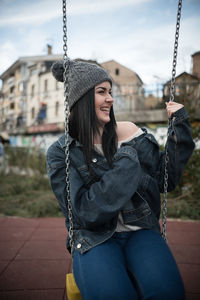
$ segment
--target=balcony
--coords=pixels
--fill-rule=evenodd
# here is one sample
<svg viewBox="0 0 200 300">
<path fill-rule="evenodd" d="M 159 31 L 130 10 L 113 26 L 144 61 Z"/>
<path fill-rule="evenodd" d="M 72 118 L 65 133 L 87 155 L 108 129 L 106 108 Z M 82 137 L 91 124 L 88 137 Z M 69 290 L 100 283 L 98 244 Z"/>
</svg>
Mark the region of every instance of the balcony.
<svg viewBox="0 0 200 300">
<path fill-rule="evenodd" d="M 11 77 L 7 80 L 7 85 L 10 87 L 14 85 L 15 81 L 15 77 L 13 76 Z"/>
</svg>

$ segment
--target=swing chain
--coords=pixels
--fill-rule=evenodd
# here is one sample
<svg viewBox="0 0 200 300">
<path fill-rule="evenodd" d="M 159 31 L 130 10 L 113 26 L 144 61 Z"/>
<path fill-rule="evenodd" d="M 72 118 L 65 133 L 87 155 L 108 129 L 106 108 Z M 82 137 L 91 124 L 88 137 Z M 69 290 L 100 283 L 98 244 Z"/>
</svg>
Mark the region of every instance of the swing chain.
<svg viewBox="0 0 200 300">
<path fill-rule="evenodd" d="M 69 68 L 67 52 L 68 48 L 67 47 L 67 26 L 66 5 L 66 0 L 63 0 L 63 39 L 64 45 L 63 43 L 64 56 L 63 54 L 64 64 L 63 62 L 64 70 L 63 76 L 64 84 L 64 94 L 65 116 L 65 143 L 66 147 L 65 152 L 66 176 L 66 206 L 68 210 L 69 230 L 69 237 L 70 241 L 71 253 L 73 254 L 74 247 L 73 230 L 73 220 L 72 209 L 72 205 L 70 197 L 70 179 L 69 168 L 70 164 L 69 145 L 69 112 L 70 114 L 69 107 L 69 87 L 68 76 Z"/>
<path fill-rule="evenodd" d="M 177 61 L 178 45 L 179 34 L 180 24 L 181 13 L 182 5 L 182 0 L 179 0 L 178 4 L 177 19 L 176 27 L 175 38 L 174 48 L 173 59 L 173 64 L 172 75 L 170 91 L 170 101 L 174 101 L 175 84 L 176 68 Z"/>
<path fill-rule="evenodd" d="M 164 193 L 163 198 L 162 219 L 162 235 L 163 239 L 167 242 L 166 228 L 167 212 L 167 202 L 168 182 L 168 168 L 167 168 L 169 160 L 168 151 L 168 145 L 169 131 L 172 125 L 172 121 L 170 117 L 168 120 L 168 124 L 167 141 L 165 149 L 165 157 L 164 178 Z M 177 63 L 178 43 L 179 35 L 180 23 L 182 4 L 182 0 L 179 0 L 178 4 L 177 19 L 176 25 L 175 40 L 174 46 L 173 61 L 172 76 L 170 90 L 170 97 L 169 101 L 172 102 L 174 101 L 175 85 L 176 67 Z"/>
<path fill-rule="evenodd" d="M 63 0 L 63 40 L 64 44 L 63 45 L 64 54 L 63 58 L 64 56 L 64 61 L 67 60 L 67 49 L 68 51 L 67 44 L 67 22 L 66 7 L 66 0 Z"/>
</svg>

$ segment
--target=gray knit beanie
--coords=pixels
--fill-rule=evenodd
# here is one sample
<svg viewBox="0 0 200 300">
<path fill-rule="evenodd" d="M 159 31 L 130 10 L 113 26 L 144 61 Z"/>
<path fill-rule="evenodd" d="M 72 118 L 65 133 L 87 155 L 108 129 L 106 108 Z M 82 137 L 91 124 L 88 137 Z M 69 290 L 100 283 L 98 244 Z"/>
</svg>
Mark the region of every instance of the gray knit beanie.
<svg viewBox="0 0 200 300">
<path fill-rule="evenodd" d="M 91 89 L 102 82 L 108 81 L 112 84 L 112 80 L 107 71 L 98 65 L 89 63 L 70 60 L 68 60 L 68 70 L 69 94 L 69 106 L 70 110 L 77 101 L 86 93 Z M 63 82 L 63 74 L 64 70 L 63 61 L 58 61 L 53 64 L 51 69 L 52 73 L 56 80 Z"/>
</svg>

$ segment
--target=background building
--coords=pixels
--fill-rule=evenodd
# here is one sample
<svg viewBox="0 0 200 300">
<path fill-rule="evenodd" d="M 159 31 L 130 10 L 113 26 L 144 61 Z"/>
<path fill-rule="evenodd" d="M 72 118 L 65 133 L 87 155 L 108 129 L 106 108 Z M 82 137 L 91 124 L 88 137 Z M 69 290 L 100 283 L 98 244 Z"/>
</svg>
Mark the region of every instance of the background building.
<svg viewBox="0 0 200 300">
<path fill-rule="evenodd" d="M 198 78 L 199 80 L 200 78 L 200 51 L 196 52 L 192 55 L 193 64 L 192 69 L 192 74 Z"/>
<path fill-rule="evenodd" d="M 191 99 L 190 106 L 192 106 L 196 107 L 197 103 L 195 102 L 199 101 L 200 97 L 200 51 L 195 53 L 192 56 L 192 74 L 185 72 L 182 73 L 175 77 L 175 98 L 177 101 L 182 100 L 186 106 L 188 99 L 192 98 Z M 164 86 L 163 93 L 163 97 L 165 101 L 169 100 L 170 91 L 170 87 L 171 81 L 168 81 Z"/>
<path fill-rule="evenodd" d="M 144 92 L 143 83 L 141 79 L 138 74 L 126 67 L 120 64 L 114 60 L 111 60 L 100 64 L 108 71 L 117 87 L 118 87 L 117 94 L 120 95 L 123 100 L 123 105 L 122 109 L 130 112 L 132 111 L 144 109 L 145 105 L 144 96 Z"/>
<path fill-rule="evenodd" d="M 52 55 L 50 46 L 48 46 L 48 55 L 39 56 L 21 57 L 8 68 L 0 77 L 3 82 L 1 91 L 0 110 L 0 131 L 5 130 L 14 133 L 23 132 L 33 125 L 44 124 L 48 122 L 58 122 L 57 113 L 59 109 L 59 101 L 63 101 L 63 90 L 51 75 L 50 68 L 53 62 L 57 60 L 62 59 L 62 55 Z"/>
<path fill-rule="evenodd" d="M 6 131 L 11 134 L 25 134 L 51 132 L 58 132 L 64 130 L 64 98 L 63 83 L 57 82 L 52 75 L 51 70 L 51 66 L 54 62 L 63 58 L 63 55 L 53 55 L 51 47 L 48 44 L 48 54 L 39 56 L 21 57 L 8 68 L 0 77 L 3 82 L 0 97 L 0 131 Z M 126 111 L 131 112 L 144 106 L 144 99 L 143 82 L 136 73 L 112 60 L 101 64 L 110 74 L 113 80 L 113 85 L 112 90 L 115 101 L 114 105 L 115 113 L 118 113 Z M 75 60 L 98 64 L 96 61 L 79 59 Z"/>
</svg>

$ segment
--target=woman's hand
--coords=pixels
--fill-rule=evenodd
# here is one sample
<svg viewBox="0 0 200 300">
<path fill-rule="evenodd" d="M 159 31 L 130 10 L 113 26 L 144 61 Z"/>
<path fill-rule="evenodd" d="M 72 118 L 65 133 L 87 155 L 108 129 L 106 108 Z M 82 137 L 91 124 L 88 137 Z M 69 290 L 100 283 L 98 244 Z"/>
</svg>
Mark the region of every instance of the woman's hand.
<svg viewBox="0 0 200 300">
<path fill-rule="evenodd" d="M 171 115 L 183 107 L 183 105 L 179 103 L 173 102 L 165 102 L 166 106 L 166 108 L 168 115 L 169 119 L 171 116 Z"/>
</svg>

